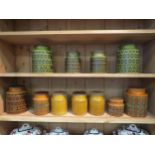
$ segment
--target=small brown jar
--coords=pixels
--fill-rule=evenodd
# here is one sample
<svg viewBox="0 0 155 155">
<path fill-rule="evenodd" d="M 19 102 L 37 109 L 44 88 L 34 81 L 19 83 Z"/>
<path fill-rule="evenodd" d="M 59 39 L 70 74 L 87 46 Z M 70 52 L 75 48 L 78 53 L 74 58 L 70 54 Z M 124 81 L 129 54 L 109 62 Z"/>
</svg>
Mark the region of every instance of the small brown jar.
<svg viewBox="0 0 155 155">
<path fill-rule="evenodd" d="M 6 112 L 12 114 L 16 114 L 21 113 L 27 111 L 26 95 L 26 91 L 21 87 L 10 87 L 6 94 Z"/>
<path fill-rule="evenodd" d="M 124 106 L 123 99 L 116 98 L 112 98 L 112 100 L 111 98 L 108 104 L 108 113 L 113 116 L 117 116 L 118 117 L 123 115 L 124 111 Z"/>
<path fill-rule="evenodd" d="M 49 100 L 48 93 L 46 92 L 36 92 L 33 97 L 33 113 L 36 115 L 44 115 L 48 113 L 49 111 Z"/>
</svg>

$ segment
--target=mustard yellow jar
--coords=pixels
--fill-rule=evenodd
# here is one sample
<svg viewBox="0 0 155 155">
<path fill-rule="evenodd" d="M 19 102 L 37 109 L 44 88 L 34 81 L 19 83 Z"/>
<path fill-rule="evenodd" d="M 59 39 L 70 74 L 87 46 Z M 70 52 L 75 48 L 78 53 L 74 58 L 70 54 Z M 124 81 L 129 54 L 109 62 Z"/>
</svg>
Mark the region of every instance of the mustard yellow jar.
<svg viewBox="0 0 155 155">
<path fill-rule="evenodd" d="M 73 114 L 78 115 L 85 115 L 87 112 L 88 106 L 88 102 L 86 94 L 83 92 L 75 92 L 73 95 L 71 100 L 72 104 L 72 110 Z"/>
<path fill-rule="evenodd" d="M 92 93 L 89 99 L 89 110 L 90 114 L 95 115 L 97 115 L 98 116 L 103 114 L 105 110 L 105 99 L 101 92 L 92 92 Z"/>
<path fill-rule="evenodd" d="M 67 113 L 68 106 L 67 99 L 67 97 L 63 94 L 65 93 L 58 92 L 56 93 L 54 93 L 51 100 L 53 102 L 51 103 L 52 113 L 55 115 L 63 115 Z"/>
<path fill-rule="evenodd" d="M 48 93 L 44 92 L 38 92 L 34 94 L 33 99 L 33 113 L 36 115 L 44 115 L 48 113 L 49 111 L 49 100 Z"/>
</svg>

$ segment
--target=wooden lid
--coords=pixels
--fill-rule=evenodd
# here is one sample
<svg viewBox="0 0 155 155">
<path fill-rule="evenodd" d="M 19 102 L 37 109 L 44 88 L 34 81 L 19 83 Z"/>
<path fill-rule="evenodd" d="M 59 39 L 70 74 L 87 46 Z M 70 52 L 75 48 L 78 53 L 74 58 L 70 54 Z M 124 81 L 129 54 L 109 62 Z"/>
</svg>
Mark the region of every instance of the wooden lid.
<svg viewBox="0 0 155 155">
<path fill-rule="evenodd" d="M 21 87 L 10 87 L 8 91 L 7 90 L 7 94 L 19 94 L 26 93 L 26 91 Z"/>
<path fill-rule="evenodd" d="M 123 103 L 124 100 L 121 98 L 112 98 L 111 97 L 110 102 L 115 103 Z"/>
<path fill-rule="evenodd" d="M 124 107 L 124 103 L 118 103 L 110 102 L 109 101 L 108 106 L 119 107 Z"/>
<path fill-rule="evenodd" d="M 133 95 L 138 96 L 142 96 L 147 95 L 145 89 L 143 88 L 132 88 L 128 89 L 127 95 L 132 96 Z"/>
<path fill-rule="evenodd" d="M 129 91 L 127 92 L 132 93 L 140 93 L 144 94 L 145 93 L 145 89 L 143 88 L 131 88 L 127 90 Z"/>
</svg>

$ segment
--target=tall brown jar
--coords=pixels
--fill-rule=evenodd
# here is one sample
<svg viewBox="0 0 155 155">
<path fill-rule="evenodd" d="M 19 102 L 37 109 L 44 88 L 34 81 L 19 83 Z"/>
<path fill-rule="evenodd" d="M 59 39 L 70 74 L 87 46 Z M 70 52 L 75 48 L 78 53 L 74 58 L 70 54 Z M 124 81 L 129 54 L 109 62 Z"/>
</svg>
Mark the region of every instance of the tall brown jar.
<svg viewBox="0 0 155 155">
<path fill-rule="evenodd" d="M 26 95 L 26 91 L 21 87 L 10 87 L 6 94 L 6 112 L 12 114 L 16 114 L 24 112 L 27 110 Z"/>
<path fill-rule="evenodd" d="M 126 95 L 126 113 L 131 116 L 136 117 L 145 117 L 147 115 L 148 99 L 148 95 L 145 90 L 146 89 L 132 88 L 130 89 L 129 89 Z"/>
</svg>

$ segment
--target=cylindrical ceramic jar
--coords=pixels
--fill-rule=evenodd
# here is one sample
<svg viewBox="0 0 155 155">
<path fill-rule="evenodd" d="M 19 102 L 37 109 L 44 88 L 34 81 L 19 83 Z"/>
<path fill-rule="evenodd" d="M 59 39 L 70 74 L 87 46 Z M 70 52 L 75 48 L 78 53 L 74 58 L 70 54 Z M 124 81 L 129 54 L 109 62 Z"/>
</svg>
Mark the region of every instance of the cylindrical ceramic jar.
<svg viewBox="0 0 155 155">
<path fill-rule="evenodd" d="M 122 116 L 124 112 L 124 103 L 123 99 L 115 98 L 114 98 L 110 99 L 110 101 L 108 103 L 108 113 L 113 116 L 117 116 L 118 118 L 118 116 Z"/>
<path fill-rule="evenodd" d="M 96 50 L 92 55 L 91 60 L 91 64 L 92 72 L 98 73 L 102 73 L 106 72 L 106 56 L 102 50 Z"/>
<path fill-rule="evenodd" d="M 49 100 L 48 93 L 46 92 L 36 92 L 33 97 L 33 113 L 36 115 L 44 115 L 48 113 L 49 111 Z"/>
<path fill-rule="evenodd" d="M 52 72 L 53 70 L 52 65 L 53 67 L 52 60 L 52 56 L 51 52 L 48 47 L 41 45 L 39 45 L 35 47 L 32 52 L 32 71 L 35 72 Z"/>
<path fill-rule="evenodd" d="M 10 87 L 6 94 L 6 112 L 12 114 L 16 114 L 21 113 L 27 111 L 26 95 L 26 91 L 21 87 Z"/>
<path fill-rule="evenodd" d="M 55 93 L 54 93 L 52 97 L 52 101 L 51 106 L 53 115 L 63 115 L 67 113 L 68 106 L 66 94 L 65 96 L 63 92 L 57 92 Z"/>
<path fill-rule="evenodd" d="M 72 101 L 72 110 L 73 114 L 78 115 L 85 115 L 87 112 L 88 108 L 88 104 L 87 97 L 85 92 L 75 92 L 73 95 L 71 101 L 72 99 L 71 103 Z"/>
<path fill-rule="evenodd" d="M 126 95 L 126 113 L 131 116 L 136 117 L 145 117 L 147 115 L 148 99 L 148 95 L 145 90 L 145 89 L 144 89 L 133 88 L 129 89 Z"/>
<path fill-rule="evenodd" d="M 77 71 L 77 73 L 81 71 L 80 56 L 80 54 L 76 51 L 70 51 L 67 53 L 66 62 L 66 72 L 71 72 L 76 73 Z"/>
<path fill-rule="evenodd" d="M 117 56 L 117 71 L 119 72 L 126 73 L 130 72 L 128 73 L 137 73 L 141 72 L 141 68 L 140 67 L 141 63 L 140 50 L 133 44 L 128 44 L 121 46 L 118 51 Z"/>
<path fill-rule="evenodd" d="M 105 99 L 102 93 L 100 92 L 92 92 L 89 100 L 89 110 L 90 114 L 95 115 L 102 115 L 104 113 L 105 109 Z"/>
</svg>

